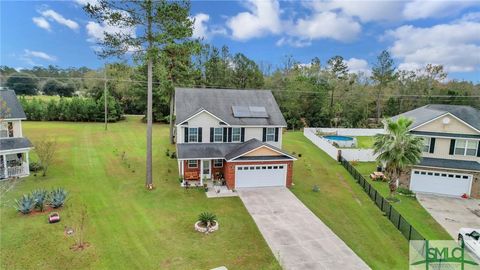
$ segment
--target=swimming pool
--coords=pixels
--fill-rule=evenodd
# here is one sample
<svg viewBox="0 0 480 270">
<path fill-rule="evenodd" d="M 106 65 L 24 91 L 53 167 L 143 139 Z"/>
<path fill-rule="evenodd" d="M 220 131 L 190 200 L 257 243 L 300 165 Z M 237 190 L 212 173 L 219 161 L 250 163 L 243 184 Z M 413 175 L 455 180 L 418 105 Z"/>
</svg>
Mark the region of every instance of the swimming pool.
<svg viewBox="0 0 480 270">
<path fill-rule="evenodd" d="M 334 143 L 340 147 L 356 147 L 356 138 L 347 136 L 331 135 L 327 135 L 329 136 L 323 136 L 323 138 L 330 142 L 331 144 L 335 144 Z"/>
</svg>

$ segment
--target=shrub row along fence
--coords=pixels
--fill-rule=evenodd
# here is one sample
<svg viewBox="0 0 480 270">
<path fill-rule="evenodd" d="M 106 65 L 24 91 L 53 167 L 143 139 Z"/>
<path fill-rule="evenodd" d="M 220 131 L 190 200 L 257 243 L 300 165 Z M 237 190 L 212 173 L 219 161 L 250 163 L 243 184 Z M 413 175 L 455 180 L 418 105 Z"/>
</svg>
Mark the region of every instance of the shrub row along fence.
<svg viewBox="0 0 480 270">
<path fill-rule="evenodd" d="M 362 175 L 357 171 L 355 167 L 350 164 L 345 158 L 341 157 L 341 163 L 353 177 L 374 202 L 379 209 L 384 212 L 386 216 L 393 224 L 403 235 L 407 240 L 426 240 L 404 217 L 393 207 L 391 203 L 386 200 Z"/>
</svg>

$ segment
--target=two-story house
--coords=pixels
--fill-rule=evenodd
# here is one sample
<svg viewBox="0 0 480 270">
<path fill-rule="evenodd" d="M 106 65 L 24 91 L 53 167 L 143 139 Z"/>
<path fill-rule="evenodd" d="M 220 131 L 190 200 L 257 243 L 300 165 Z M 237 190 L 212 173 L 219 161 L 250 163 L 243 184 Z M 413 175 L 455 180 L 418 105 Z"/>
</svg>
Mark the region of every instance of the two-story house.
<svg viewBox="0 0 480 270">
<path fill-rule="evenodd" d="M 415 166 L 405 175 L 400 179 L 400 185 L 408 188 L 416 192 L 432 193 L 453 196 L 461 196 L 465 194 L 476 198 L 480 198 L 480 111 L 468 106 L 446 105 L 438 105 L 428 105 L 406 112 L 395 117 L 403 116 L 414 120 L 410 133 L 424 138 L 423 158 L 420 163 Z"/>
<path fill-rule="evenodd" d="M 32 148 L 32 144 L 28 139 L 23 137 L 22 130 L 22 120 L 26 120 L 26 116 L 13 90 L 0 90 L 0 179 L 5 179 L 17 177 L 29 176 L 29 152 Z"/>
<path fill-rule="evenodd" d="M 195 185 L 203 185 L 205 179 L 222 179 L 229 189 L 242 187 L 291 186 L 294 157 L 282 150 L 282 131 L 287 125 L 271 91 L 263 90 L 200 89 L 184 88 L 176 88 L 175 93 L 175 109 L 176 143 L 179 174 L 186 181 L 199 181 Z"/>
</svg>

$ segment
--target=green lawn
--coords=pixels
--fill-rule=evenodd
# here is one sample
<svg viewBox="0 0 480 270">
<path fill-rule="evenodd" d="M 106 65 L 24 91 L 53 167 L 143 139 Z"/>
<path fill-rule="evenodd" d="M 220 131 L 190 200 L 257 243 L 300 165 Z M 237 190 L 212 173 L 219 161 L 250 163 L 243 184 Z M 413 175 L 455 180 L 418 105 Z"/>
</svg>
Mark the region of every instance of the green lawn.
<svg viewBox="0 0 480 270">
<path fill-rule="evenodd" d="M 109 125 L 109 132 L 104 132 L 102 123 L 24 122 L 24 135 L 34 141 L 44 136 L 57 137 L 59 149 L 55 164 L 51 167 L 48 177 L 31 176 L 23 180 L 1 200 L 0 211 L 0 269 L 208 269 L 224 265 L 230 269 L 276 269 L 280 268 L 269 248 L 239 198 L 207 199 L 202 190 L 184 190 L 179 187 L 176 161 L 166 157 L 165 149 L 175 150 L 168 142 L 168 130 L 166 125 L 154 125 L 154 182 L 157 188 L 153 191 L 144 190 L 145 126 L 138 117 L 130 117 L 125 121 Z M 22 216 L 13 209 L 13 200 L 22 194 L 40 188 L 65 187 L 70 193 L 68 203 L 60 212 L 63 221 L 51 225 L 47 223 L 47 214 L 31 216 Z M 73 238 L 64 236 L 64 226 L 78 225 L 79 212 L 83 205 L 87 206 L 88 216 L 85 239 L 92 245 L 83 251 L 72 251 Z M 209 211 L 217 214 L 220 226 L 219 231 L 209 235 L 199 234 L 192 229 L 199 213 Z M 122 161 L 120 155 L 125 151 L 127 161 Z"/>
<path fill-rule="evenodd" d="M 359 136 L 355 137 L 357 140 L 357 148 L 365 149 L 369 149 L 373 148 L 374 141 L 374 137 L 372 136 Z"/>
<path fill-rule="evenodd" d="M 291 191 L 341 238 L 355 252 L 373 269 L 408 269 L 408 242 L 375 205 L 343 167 L 314 145 L 299 132 L 289 132 L 284 135 L 284 148 L 292 152 L 294 151 L 302 155 L 294 164 L 294 186 Z M 320 189 L 319 193 L 311 191 L 314 185 L 318 185 Z"/>
<path fill-rule="evenodd" d="M 410 223 L 426 238 L 430 240 L 451 240 L 451 237 L 440 224 L 439 224 L 432 217 L 420 204 L 415 198 L 405 196 L 397 195 L 400 200 L 399 202 L 393 203 L 394 208 Z M 378 191 L 385 197 L 389 195 L 389 188 L 387 182 L 372 181 L 369 176 L 372 172 L 376 170 L 376 163 L 372 162 L 365 162 L 361 163 L 357 163 L 355 166 L 357 169 L 372 185 Z"/>
</svg>

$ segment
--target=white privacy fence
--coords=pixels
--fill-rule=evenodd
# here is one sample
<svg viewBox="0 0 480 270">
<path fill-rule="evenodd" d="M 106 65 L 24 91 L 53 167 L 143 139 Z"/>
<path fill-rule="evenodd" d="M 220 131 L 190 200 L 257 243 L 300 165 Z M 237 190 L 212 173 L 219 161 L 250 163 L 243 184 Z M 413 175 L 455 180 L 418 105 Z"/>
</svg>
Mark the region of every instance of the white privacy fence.
<svg viewBox="0 0 480 270">
<path fill-rule="evenodd" d="M 335 133 L 336 135 L 345 136 L 373 136 L 377 134 L 384 134 L 386 130 L 382 129 L 372 129 L 352 128 L 307 128 L 313 130 L 313 133 L 319 132 L 328 133 Z"/>
<path fill-rule="evenodd" d="M 376 160 L 376 156 L 373 152 L 373 149 L 361 149 L 337 148 L 331 144 L 325 139 L 316 135 L 317 131 L 328 133 L 334 133 L 341 136 L 374 136 L 375 134 L 384 133 L 384 129 L 347 129 L 341 128 L 337 129 L 333 128 L 304 128 L 304 136 L 308 138 L 314 144 L 328 154 L 333 159 L 337 160 L 338 152 L 341 151 L 341 154 L 346 160 L 351 161 L 367 162 Z"/>
</svg>

